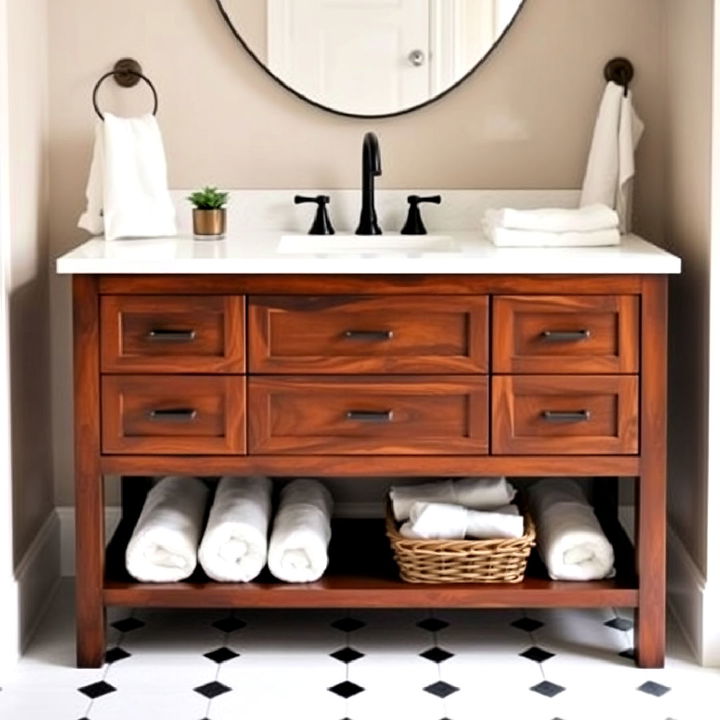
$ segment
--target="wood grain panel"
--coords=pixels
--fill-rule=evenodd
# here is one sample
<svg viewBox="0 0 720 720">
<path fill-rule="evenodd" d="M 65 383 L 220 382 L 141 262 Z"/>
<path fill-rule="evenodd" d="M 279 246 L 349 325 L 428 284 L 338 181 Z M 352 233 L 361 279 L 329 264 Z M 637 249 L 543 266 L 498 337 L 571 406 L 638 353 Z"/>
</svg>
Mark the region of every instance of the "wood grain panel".
<svg viewBox="0 0 720 720">
<path fill-rule="evenodd" d="M 327 295 L 344 294 L 361 295 L 384 294 L 415 295 L 427 293 L 446 295 L 489 294 L 632 294 L 640 292 L 642 284 L 641 275 L 481 275 L 476 274 L 422 275 L 363 274 L 299 275 L 167 275 L 152 275 L 103 275 L 99 277 L 100 293 L 105 294 L 264 294 L 276 295 L 293 294 Z"/>
<path fill-rule="evenodd" d="M 203 296 L 106 295 L 101 298 L 102 372 L 235 373 L 245 372 L 244 357 L 244 298 L 239 296 Z"/>
<path fill-rule="evenodd" d="M 74 338 L 73 350 L 74 372 L 74 414 L 76 533 L 76 589 L 77 661 L 78 667 L 99 667 L 103 661 L 105 649 L 105 609 L 103 604 L 102 589 L 105 562 L 104 489 L 100 464 L 99 310 L 99 299 L 97 293 L 97 277 L 78 275 L 73 278 L 73 316 Z"/>
<path fill-rule="evenodd" d="M 248 431 L 250 452 L 254 454 L 438 454 L 486 454 L 488 445 L 487 432 L 488 379 L 481 376 L 438 377 L 434 376 L 395 377 L 387 376 L 345 378 L 336 376 L 315 377 L 303 376 L 263 378 L 256 376 L 249 378 L 248 391 L 249 419 Z M 384 419 L 353 419 L 350 414 L 385 414 Z"/>
<path fill-rule="evenodd" d="M 198 454 L 241 454 L 245 452 L 245 378 L 241 376 L 171 376 L 107 375 L 102 378 L 103 425 L 102 430 L 104 453 L 165 453 L 181 455 Z M 162 415 L 171 411 L 186 411 L 186 418 Z"/>
<path fill-rule="evenodd" d="M 492 452 L 499 454 L 633 454 L 638 452 L 638 380 L 636 376 L 495 376 L 492 380 L 492 405 L 493 411 Z M 562 419 L 562 414 L 587 413 L 586 419 Z"/>
<path fill-rule="evenodd" d="M 487 329 L 488 301 L 486 296 L 377 296 L 369 297 L 327 296 L 253 296 L 249 298 L 248 333 L 250 371 L 258 373 L 422 373 L 454 373 L 487 372 Z"/>
<path fill-rule="evenodd" d="M 637 296 L 584 295 L 568 295 L 546 296 L 523 295 L 494 297 L 493 302 L 493 371 L 500 373 L 525 373 L 529 374 L 582 373 L 637 373 L 639 350 L 639 302 Z"/>
</svg>

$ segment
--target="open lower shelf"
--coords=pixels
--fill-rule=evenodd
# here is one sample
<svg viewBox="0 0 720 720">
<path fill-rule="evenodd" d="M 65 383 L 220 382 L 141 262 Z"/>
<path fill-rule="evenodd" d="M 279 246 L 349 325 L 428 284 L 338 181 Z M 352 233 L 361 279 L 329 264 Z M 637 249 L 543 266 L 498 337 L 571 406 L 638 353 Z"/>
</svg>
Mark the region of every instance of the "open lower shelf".
<svg viewBox="0 0 720 720">
<path fill-rule="evenodd" d="M 107 550 L 106 575 L 103 593 L 105 604 L 140 607 L 252 607 L 319 608 L 370 607 L 379 608 L 424 607 L 488 608 L 495 607 L 594 607 L 613 606 L 634 607 L 638 605 L 637 581 L 633 568 L 634 550 L 619 524 L 614 523 L 604 528 L 615 549 L 617 576 L 609 580 L 586 582 L 563 582 L 549 580 L 536 553 L 532 555 L 524 581 L 520 583 L 464 584 L 416 584 L 402 581 L 393 560 L 382 520 L 353 520 L 334 521 L 328 570 L 320 581 L 307 584 L 290 584 L 277 581 L 266 571 L 253 583 L 219 583 L 211 580 L 199 569 L 187 581 L 176 583 L 140 583 L 129 577 L 124 564 L 124 551 L 132 530 L 132 522 L 121 522 Z"/>
</svg>

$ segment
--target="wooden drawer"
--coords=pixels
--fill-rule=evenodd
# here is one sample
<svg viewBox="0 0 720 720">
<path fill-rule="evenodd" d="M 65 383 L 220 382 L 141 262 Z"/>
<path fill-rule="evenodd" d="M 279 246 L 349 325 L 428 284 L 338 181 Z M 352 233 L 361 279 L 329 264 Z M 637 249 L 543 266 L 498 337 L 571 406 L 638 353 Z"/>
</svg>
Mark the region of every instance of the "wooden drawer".
<svg viewBox="0 0 720 720">
<path fill-rule="evenodd" d="M 244 298 L 240 296 L 137 296 L 110 295 L 101 297 L 101 360 L 103 372 L 124 372 L 235 373 L 244 372 Z"/>
<path fill-rule="evenodd" d="M 355 378 L 306 376 L 267 378 L 251 377 L 248 382 L 249 422 L 248 432 L 250 453 L 263 454 L 424 454 L 432 455 L 487 454 L 488 381 L 486 377 L 476 376 L 441 377 L 397 377 Z"/>
<path fill-rule="evenodd" d="M 245 452 L 245 378 L 241 376 L 173 376 L 110 375 L 102 377 L 102 449 L 105 454 L 237 454 Z"/>
<path fill-rule="evenodd" d="M 638 450 L 638 377 L 628 376 L 497 376 L 492 379 L 492 454 L 547 454 L 570 455 L 595 454 L 636 454 Z"/>
<path fill-rule="evenodd" d="M 488 296 L 254 296 L 249 298 L 249 368 L 254 373 L 454 373 L 487 372 L 488 337 L 487 328 Z"/>
<path fill-rule="evenodd" d="M 493 373 L 638 373 L 638 314 L 639 302 L 637 296 L 583 295 L 532 296 L 498 296 L 493 299 Z"/>
</svg>

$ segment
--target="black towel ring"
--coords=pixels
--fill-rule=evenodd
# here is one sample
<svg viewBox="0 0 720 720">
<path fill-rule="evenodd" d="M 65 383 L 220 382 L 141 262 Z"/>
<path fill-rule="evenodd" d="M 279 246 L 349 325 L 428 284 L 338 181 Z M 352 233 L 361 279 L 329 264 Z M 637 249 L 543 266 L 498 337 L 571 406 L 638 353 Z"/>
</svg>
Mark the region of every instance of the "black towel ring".
<svg viewBox="0 0 720 720">
<path fill-rule="evenodd" d="M 158 95 L 156 89 L 150 79 L 142 73 L 142 69 L 139 63 L 131 58 L 123 58 L 117 62 L 111 71 L 102 75 L 95 85 L 92 95 L 93 106 L 97 115 L 101 120 L 105 119 L 97 103 L 97 93 L 102 83 L 109 77 L 113 77 L 120 86 L 125 87 L 132 87 L 142 80 L 148 85 L 152 92 L 154 101 L 153 115 L 157 115 L 158 105 Z"/>
<path fill-rule="evenodd" d="M 611 81 L 624 88 L 624 95 L 627 96 L 630 83 L 634 76 L 634 68 L 631 62 L 627 59 L 623 57 L 616 57 L 607 62 L 604 68 L 604 77 L 609 82 Z"/>
</svg>

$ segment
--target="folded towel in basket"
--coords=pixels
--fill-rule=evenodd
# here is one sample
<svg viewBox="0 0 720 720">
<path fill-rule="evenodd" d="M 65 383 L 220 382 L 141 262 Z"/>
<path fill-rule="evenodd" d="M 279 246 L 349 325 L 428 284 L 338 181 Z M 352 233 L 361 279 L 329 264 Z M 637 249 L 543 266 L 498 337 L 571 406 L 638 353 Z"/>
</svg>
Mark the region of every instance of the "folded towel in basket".
<svg viewBox="0 0 720 720">
<path fill-rule="evenodd" d="M 328 490 L 319 481 L 308 479 L 298 479 L 291 482 L 282 490 L 279 507 L 274 520 L 268 554 L 268 566 L 272 574 L 278 579 L 289 582 L 311 582 L 320 578 L 327 568 L 328 560 L 328 546 L 331 535 L 330 522 L 333 504 L 332 498 Z"/>
<path fill-rule="evenodd" d="M 462 539 L 468 537 L 481 539 L 504 538 L 521 538 L 524 531 L 524 521 L 516 505 L 506 505 L 490 511 L 478 511 L 468 509 L 462 506 L 443 503 L 434 503 L 416 502 L 411 507 L 409 520 L 400 527 L 400 534 L 408 538 L 437 539 Z"/>
<path fill-rule="evenodd" d="M 614 576 L 614 552 L 612 546 L 604 534 L 591 506 L 577 483 L 569 479 L 546 479 L 538 482 L 528 490 L 529 505 L 537 530 L 537 547 L 551 578 L 558 580 L 593 580 Z"/>
<path fill-rule="evenodd" d="M 126 566 L 130 575 L 142 582 L 171 582 L 185 579 L 193 573 L 197 563 L 197 548 L 204 518 L 208 492 L 204 483 L 200 479 L 189 477 L 165 477 L 150 490 L 131 538 L 126 549 Z"/>
<path fill-rule="evenodd" d="M 198 552 L 199 560 L 206 574 L 214 580 L 228 582 L 247 582 L 255 578 L 266 564 L 268 545 L 268 528 L 270 516 L 272 484 L 267 477 L 224 477 L 219 482 L 209 516 L 207 526 Z"/>
<path fill-rule="evenodd" d="M 396 520 L 401 521 L 409 519 L 411 506 L 416 502 L 436 502 L 460 505 L 473 509 L 490 510 L 510 503 L 515 495 L 515 488 L 503 477 L 493 477 L 489 478 L 465 478 L 454 480 L 450 479 L 416 485 L 391 487 L 390 496 Z"/>
</svg>

